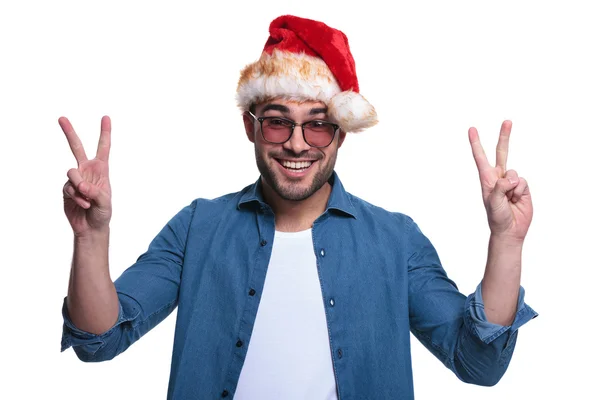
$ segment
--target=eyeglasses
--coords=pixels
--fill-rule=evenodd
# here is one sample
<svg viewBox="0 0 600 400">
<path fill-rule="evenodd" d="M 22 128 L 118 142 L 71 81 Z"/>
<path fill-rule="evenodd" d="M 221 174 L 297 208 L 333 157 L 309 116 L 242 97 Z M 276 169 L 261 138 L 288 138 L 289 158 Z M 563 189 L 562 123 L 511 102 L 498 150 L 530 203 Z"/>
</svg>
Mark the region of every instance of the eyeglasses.
<svg viewBox="0 0 600 400">
<path fill-rule="evenodd" d="M 299 124 L 293 121 L 279 117 L 257 117 L 249 111 L 247 113 L 260 123 L 262 136 L 265 141 L 272 144 L 282 144 L 288 141 L 292 136 L 296 126 L 301 126 L 304 140 L 311 147 L 323 148 L 329 146 L 332 142 L 340 126 L 330 122 L 319 120 L 315 120 L 309 121 Z"/>
</svg>

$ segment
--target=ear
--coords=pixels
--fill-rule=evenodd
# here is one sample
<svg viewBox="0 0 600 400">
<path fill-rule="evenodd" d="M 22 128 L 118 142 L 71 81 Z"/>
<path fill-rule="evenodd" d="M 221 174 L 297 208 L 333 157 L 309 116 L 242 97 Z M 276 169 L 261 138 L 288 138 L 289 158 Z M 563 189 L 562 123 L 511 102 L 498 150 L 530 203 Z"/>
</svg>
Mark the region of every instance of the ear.
<svg viewBox="0 0 600 400">
<path fill-rule="evenodd" d="M 245 112 L 243 114 L 243 120 L 246 133 L 248 140 L 253 143 L 255 142 L 255 123 L 254 125 L 255 120 L 249 115 Z"/>
<path fill-rule="evenodd" d="M 341 147 L 346 137 L 346 132 L 345 132 L 340 129 L 339 134 L 338 143 L 337 145 L 338 149 Z"/>
</svg>

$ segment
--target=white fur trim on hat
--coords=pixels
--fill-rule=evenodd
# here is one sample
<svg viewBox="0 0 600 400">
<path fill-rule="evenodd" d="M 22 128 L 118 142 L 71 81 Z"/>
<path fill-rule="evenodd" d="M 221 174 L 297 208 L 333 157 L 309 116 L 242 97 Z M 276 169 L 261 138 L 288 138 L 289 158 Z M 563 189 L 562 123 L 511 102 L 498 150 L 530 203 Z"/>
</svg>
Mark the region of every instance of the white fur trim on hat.
<svg viewBox="0 0 600 400">
<path fill-rule="evenodd" d="M 317 100 L 327 103 L 333 96 L 341 91 L 337 82 L 324 61 L 319 58 L 300 53 L 291 53 L 274 50 L 271 56 L 265 52 L 258 61 L 249 65 L 242 71 L 237 91 L 237 104 L 243 110 L 247 110 L 250 105 L 271 99 L 283 97 L 288 99 L 301 100 Z"/>
<path fill-rule="evenodd" d="M 237 90 L 237 104 L 242 111 L 248 111 L 251 105 L 278 98 L 297 101 L 310 100 L 320 101 L 327 105 L 329 113 L 345 132 L 358 132 L 376 124 L 377 118 L 375 110 L 361 94 L 351 91 L 342 92 L 334 76 L 324 61 L 317 57 L 310 56 L 304 53 L 293 53 L 275 50 L 270 54 L 264 53 L 258 61 L 249 65 L 242 71 Z"/>
</svg>

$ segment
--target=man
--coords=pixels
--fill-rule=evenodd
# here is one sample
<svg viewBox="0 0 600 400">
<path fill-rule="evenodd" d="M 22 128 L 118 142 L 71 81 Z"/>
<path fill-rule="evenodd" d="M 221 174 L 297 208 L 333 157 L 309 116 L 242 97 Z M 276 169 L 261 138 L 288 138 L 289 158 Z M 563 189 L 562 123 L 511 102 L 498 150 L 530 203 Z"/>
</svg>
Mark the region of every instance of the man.
<svg viewBox="0 0 600 400">
<path fill-rule="evenodd" d="M 74 256 L 68 293 L 63 310 L 65 320 L 62 349 L 72 346 L 83 361 L 102 361 L 114 358 L 178 307 L 168 398 L 304 399 L 413 398 L 410 332 L 463 381 L 492 386 L 503 376 L 514 349 L 518 328 L 537 314 L 523 302 L 524 292 L 520 285 L 521 250 L 533 213 L 528 183 L 506 167 L 510 121 L 502 123 L 494 168 L 488 163 L 474 127 L 468 132 L 481 182 L 491 232 L 484 280 L 467 299 L 447 276 L 431 243 L 407 215 L 385 211 L 346 192 L 334 170 L 337 152 L 350 132 L 359 132 L 377 123 L 376 111 L 359 92 L 354 63 L 345 34 L 320 22 L 285 15 L 271 22 L 270 35 L 260 59 L 242 70 L 237 93 L 247 137 L 254 145 L 260 180 L 238 192 L 212 200 L 196 199 L 173 218 L 151 243 L 147 251 L 113 283 L 109 277 L 108 253 L 111 194 L 108 172 L 111 123 L 104 116 L 96 158 L 89 161 L 73 128 L 65 117 L 59 120 L 79 166 L 70 170 L 64 188 L 65 212 L 75 234 Z"/>
</svg>

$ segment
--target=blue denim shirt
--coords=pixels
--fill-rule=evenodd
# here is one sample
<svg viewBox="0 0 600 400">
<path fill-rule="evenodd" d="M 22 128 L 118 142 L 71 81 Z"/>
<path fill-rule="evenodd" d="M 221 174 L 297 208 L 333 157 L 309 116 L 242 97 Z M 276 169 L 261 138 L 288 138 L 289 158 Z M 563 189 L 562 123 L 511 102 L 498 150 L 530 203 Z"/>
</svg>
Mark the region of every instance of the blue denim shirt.
<svg viewBox="0 0 600 400">
<path fill-rule="evenodd" d="M 374 398 L 383 399 L 413 399 L 413 386 L 410 349 L 410 331 L 462 381 L 482 385 L 493 385 L 503 376 L 513 352 L 518 328 L 537 314 L 523 302 L 524 291 L 521 287 L 516 318 L 511 326 L 494 325 L 486 321 L 480 288 L 466 298 L 447 276 L 431 243 L 408 216 L 384 210 L 347 193 L 335 173 L 330 180 L 332 190 L 326 210 L 313 224 L 312 233 L 339 398 L 344 400 Z M 114 327 L 99 336 L 78 330 L 69 319 L 65 305 L 62 351 L 72 346 L 81 360 L 94 362 L 112 359 L 160 322 L 178 306 L 168 399 L 212 399 L 233 397 L 251 337 L 269 262 L 275 231 L 275 216 L 262 197 L 260 180 L 241 191 L 212 200 L 197 199 L 174 216 L 151 243 L 148 250 L 115 281 L 120 304 L 119 318 Z"/>
</svg>

